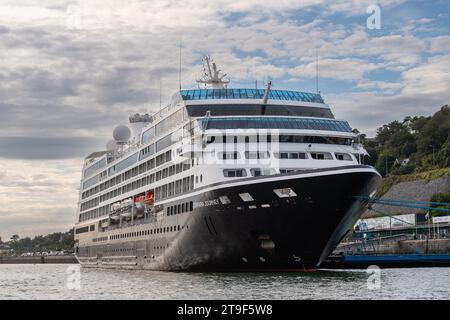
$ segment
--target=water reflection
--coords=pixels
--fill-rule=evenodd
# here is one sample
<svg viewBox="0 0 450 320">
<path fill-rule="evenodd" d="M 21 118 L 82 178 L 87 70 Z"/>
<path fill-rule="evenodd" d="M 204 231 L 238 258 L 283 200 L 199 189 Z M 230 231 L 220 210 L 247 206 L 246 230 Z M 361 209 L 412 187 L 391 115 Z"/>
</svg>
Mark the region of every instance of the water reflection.
<svg viewBox="0 0 450 320">
<path fill-rule="evenodd" d="M 0 298 L 5 299 L 203 299 L 374 299 L 450 299 L 450 268 L 385 269 L 381 271 L 381 285 L 379 289 L 370 290 L 367 285 L 368 275 L 365 270 L 325 270 L 309 273 L 203 273 L 109 270 L 81 269 L 80 279 L 81 283 L 80 290 L 71 290 L 67 288 L 66 270 L 69 265 L 0 265 Z"/>
</svg>

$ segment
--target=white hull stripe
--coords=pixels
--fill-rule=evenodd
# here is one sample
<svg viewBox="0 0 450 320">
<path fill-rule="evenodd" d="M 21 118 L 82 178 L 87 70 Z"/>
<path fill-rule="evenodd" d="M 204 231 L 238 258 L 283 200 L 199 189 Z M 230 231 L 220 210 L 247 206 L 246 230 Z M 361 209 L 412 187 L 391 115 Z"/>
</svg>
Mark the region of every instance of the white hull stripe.
<svg viewBox="0 0 450 320">
<path fill-rule="evenodd" d="M 367 166 L 356 167 L 355 165 L 350 168 L 346 168 L 331 170 L 319 170 L 311 172 L 299 173 L 292 173 L 284 175 L 261 177 L 250 179 L 239 179 L 239 181 L 231 182 L 222 182 L 203 187 L 194 191 L 183 194 L 177 197 L 173 197 L 165 200 L 155 202 L 155 205 L 157 205 L 169 203 L 187 198 L 211 191 L 231 187 L 270 182 L 277 181 L 286 181 L 301 178 L 306 178 L 339 174 L 356 173 L 373 173 L 381 177 L 379 173 L 374 168 Z M 77 227 L 81 225 L 89 225 L 105 219 L 109 216 L 105 215 L 82 223 L 77 223 L 75 226 Z"/>
<path fill-rule="evenodd" d="M 199 190 L 184 194 L 179 196 L 164 200 L 155 202 L 156 205 L 164 204 L 183 199 L 189 197 L 198 195 L 210 191 L 232 187 L 248 185 L 249 184 L 255 184 L 278 181 L 284 181 L 301 178 L 306 178 L 322 176 L 341 174 L 354 173 L 375 173 L 381 177 L 375 169 L 367 167 L 362 168 L 340 169 L 329 171 L 324 171 L 305 173 L 299 173 L 280 176 L 270 177 L 265 177 L 262 179 L 248 179 L 243 181 L 226 183 L 221 183 L 207 187 L 202 188 Z"/>
</svg>

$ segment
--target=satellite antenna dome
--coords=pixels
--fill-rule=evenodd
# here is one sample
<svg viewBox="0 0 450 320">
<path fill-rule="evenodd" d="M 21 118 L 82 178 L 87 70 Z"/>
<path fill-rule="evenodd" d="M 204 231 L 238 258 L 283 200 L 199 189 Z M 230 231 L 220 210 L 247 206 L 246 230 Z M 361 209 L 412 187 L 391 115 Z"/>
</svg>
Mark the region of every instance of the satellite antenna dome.
<svg viewBox="0 0 450 320">
<path fill-rule="evenodd" d="M 118 143 L 125 143 L 129 141 L 131 135 L 131 131 L 130 130 L 127 126 L 123 125 L 120 125 L 116 127 L 113 132 L 113 136 L 114 140 Z"/>
<path fill-rule="evenodd" d="M 113 151 L 117 149 L 117 142 L 114 140 L 112 139 L 108 141 L 106 145 L 106 150 L 109 151 Z"/>
</svg>

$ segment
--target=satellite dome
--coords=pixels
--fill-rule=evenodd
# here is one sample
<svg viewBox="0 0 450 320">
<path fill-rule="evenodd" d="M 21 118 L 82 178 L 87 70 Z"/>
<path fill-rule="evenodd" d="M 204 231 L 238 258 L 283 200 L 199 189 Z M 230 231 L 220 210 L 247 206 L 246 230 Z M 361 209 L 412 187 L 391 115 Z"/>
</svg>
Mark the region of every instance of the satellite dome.
<svg viewBox="0 0 450 320">
<path fill-rule="evenodd" d="M 112 139 L 108 141 L 106 145 L 106 150 L 108 151 L 112 151 L 116 150 L 117 146 L 117 142 L 114 140 Z"/>
<path fill-rule="evenodd" d="M 120 143 L 124 143 L 129 141 L 131 135 L 131 131 L 130 130 L 127 126 L 123 125 L 120 125 L 116 127 L 113 132 L 113 137 L 116 142 Z"/>
</svg>

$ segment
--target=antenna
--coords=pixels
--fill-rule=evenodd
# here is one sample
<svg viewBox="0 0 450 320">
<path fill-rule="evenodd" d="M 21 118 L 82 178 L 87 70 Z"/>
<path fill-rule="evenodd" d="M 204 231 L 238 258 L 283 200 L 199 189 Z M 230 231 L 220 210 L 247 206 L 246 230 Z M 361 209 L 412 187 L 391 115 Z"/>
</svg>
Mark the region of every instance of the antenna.
<svg viewBox="0 0 450 320">
<path fill-rule="evenodd" d="M 179 90 L 181 91 L 181 67 L 182 51 L 182 41 L 180 37 L 179 52 Z"/>
<path fill-rule="evenodd" d="M 159 81 L 159 110 L 161 113 L 162 99 L 162 79 L 160 74 Z"/>
<path fill-rule="evenodd" d="M 316 90 L 317 94 L 320 94 L 318 82 L 319 80 L 319 74 L 318 57 L 318 50 L 316 46 Z"/>
</svg>

